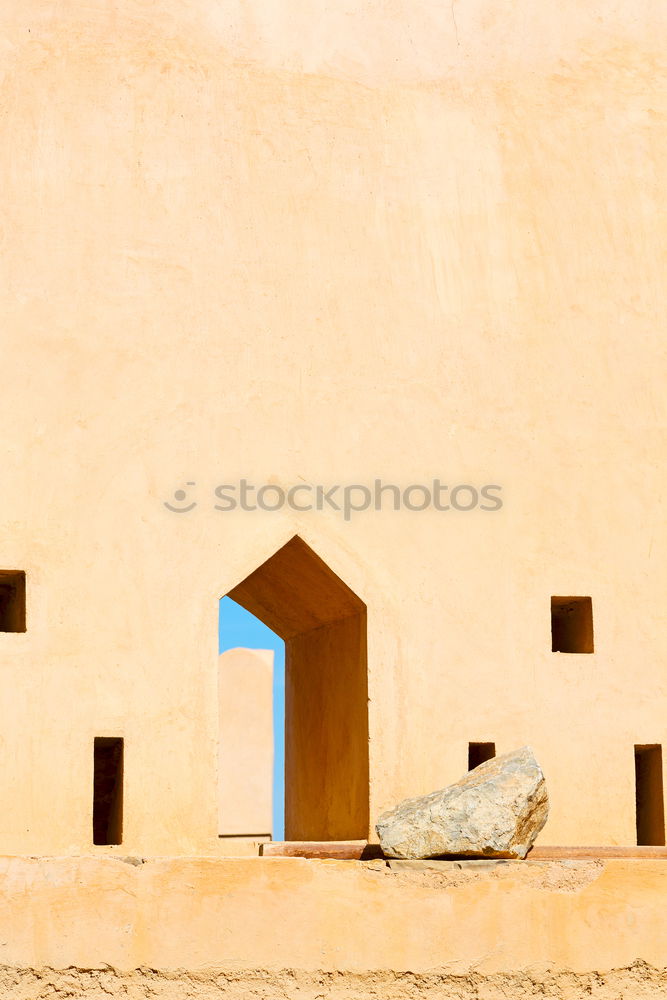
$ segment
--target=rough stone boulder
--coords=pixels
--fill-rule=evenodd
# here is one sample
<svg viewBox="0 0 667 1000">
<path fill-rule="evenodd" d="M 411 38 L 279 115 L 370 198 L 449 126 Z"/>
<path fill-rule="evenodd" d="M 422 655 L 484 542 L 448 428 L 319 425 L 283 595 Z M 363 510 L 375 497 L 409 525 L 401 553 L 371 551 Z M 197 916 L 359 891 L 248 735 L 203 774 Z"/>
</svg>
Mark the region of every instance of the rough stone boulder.
<svg viewBox="0 0 667 1000">
<path fill-rule="evenodd" d="M 381 816 L 376 827 L 384 853 L 389 857 L 407 859 L 431 858 L 450 854 L 477 857 L 524 858 L 547 820 L 548 800 L 545 778 L 529 746 L 491 759 L 469 772 L 455 784 L 421 797 L 406 800 Z"/>
</svg>

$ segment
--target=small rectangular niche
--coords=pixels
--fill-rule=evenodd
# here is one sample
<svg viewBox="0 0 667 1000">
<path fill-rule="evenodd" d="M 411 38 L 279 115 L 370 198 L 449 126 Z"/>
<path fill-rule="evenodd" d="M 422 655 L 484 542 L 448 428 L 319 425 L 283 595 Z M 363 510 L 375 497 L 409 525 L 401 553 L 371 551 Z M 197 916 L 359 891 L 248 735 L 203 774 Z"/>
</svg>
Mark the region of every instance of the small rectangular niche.
<svg viewBox="0 0 667 1000">
<path fill-rule="evenodd" d="M 10 570 L 0 570 L 0 632 L 26 632 L 26 575 L 24 571 Z"/>
<path fill-rule="evenodd" d="M 641 846 L 665 846 L 665 833 L 662 758 L 662 746 L 658 744 L 651 745 L 635 745 L 636 813 L 637 844 Z"/>
<path fill-rule="evenodd" d="M 468 770 L 470 771 L 486 761 L 491 759 L 496 756 L 495 742 L 470 742 L 468 746 Z"/>
<path fill-rule="evenodd" d="M 575 653 L 594 653 L 593 633 L 592 600 L 590 596 L 551 596 L 551 618 L 552 652 Z"/>
<path fill-rule="evenodd" d="M 122 843 L 123 811 L 123 773 L 124 739 L 119 737 L 95 737 L 94 742 L 93 834 L 93 844 L 98 845 L 118 845 Z"/>
</svg>

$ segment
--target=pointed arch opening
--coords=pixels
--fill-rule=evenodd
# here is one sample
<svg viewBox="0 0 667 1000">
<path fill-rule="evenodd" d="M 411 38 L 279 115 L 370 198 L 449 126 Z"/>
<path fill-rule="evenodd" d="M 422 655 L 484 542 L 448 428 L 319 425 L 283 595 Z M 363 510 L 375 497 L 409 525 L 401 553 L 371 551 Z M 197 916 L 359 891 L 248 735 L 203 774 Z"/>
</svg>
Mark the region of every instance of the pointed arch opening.
<svg viewBox="0 0 667 1000">
<path fill-rule="evenodd" d="M 285 837 L 289 840 L 327 840 L 366 839 L 369 826 L 368 687 L 367 676 L 366 605 L 298 535 L 293 538 L 227 594 L 285 641 Z"/>
</svg>

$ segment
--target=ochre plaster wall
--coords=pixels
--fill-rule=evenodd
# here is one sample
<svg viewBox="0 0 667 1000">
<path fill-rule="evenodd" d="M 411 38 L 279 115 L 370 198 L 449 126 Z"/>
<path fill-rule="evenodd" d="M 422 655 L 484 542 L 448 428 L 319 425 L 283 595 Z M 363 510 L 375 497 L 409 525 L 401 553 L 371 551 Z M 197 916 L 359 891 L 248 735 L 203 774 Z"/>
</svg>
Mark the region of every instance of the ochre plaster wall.
<svg viewBox="0 0 667 1000">
<path fill-rule="evenodd" d="M 93 737 L 125 737 L 124 844 L 110 853 L 206 855 L 222 849 L 217 842 L 217 601 L 297 532 L 368 607 L 370 820 L 399 799 L 455 781 L 466 768 L 468 740 L 495 740 L 498 753 L 529 742 L 545 769 L 553 809 L 541 843 L 634 843 L 634 744 L 667 743 L 664 486 L 664 178 L 667 173 L 664 8 L 624 0 L 560 3 L 423 2 L 282 4 L 127 0 L 58 4 L 45 0 L 7 0 L 0 12 L 0 284 L 2 292 L 0 568 L 27 570 L 28 631 L 0 636 L 1 849 L 7 853 L 74 854 L 90 850 Z M 214 510 L 214 487 L 245 477 L 256 483 L 430 482 L 436 475 L 446 483 L 500 483 L 505 506 L 499 512 L 367 512 L 346 523 L 336 511 L 270 513 Z M 550 652 L 550 595 L 592 595 L 596 652 L 585 657 Z M 195 510 L 175 515 L 162 504 L 187 482 Z"/>
</svg>

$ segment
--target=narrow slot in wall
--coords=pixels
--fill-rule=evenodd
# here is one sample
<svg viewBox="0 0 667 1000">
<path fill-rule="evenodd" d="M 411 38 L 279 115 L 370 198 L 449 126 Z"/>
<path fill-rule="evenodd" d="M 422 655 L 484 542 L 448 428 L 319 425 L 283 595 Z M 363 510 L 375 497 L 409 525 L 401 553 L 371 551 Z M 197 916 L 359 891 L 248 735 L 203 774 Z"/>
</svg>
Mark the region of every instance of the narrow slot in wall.
<svg viewBox="0 0 667 1000">
<path fill-rule="evenodd" d="M 98 845 L 118 845 L 122 843 L 123 823 L 123 794 L 124 740 L 119 737 L 95 737 L 94 742 L 93 816 L 93 844 Z"/>
<path fill-rule="evenodd" d="M 634 746 L 635 762 L 636 813 L 637 844 L 641 846 L 665 846 L 664 802 L 662 756 L 662 746 L 658 744 Z"/>
</svg>

